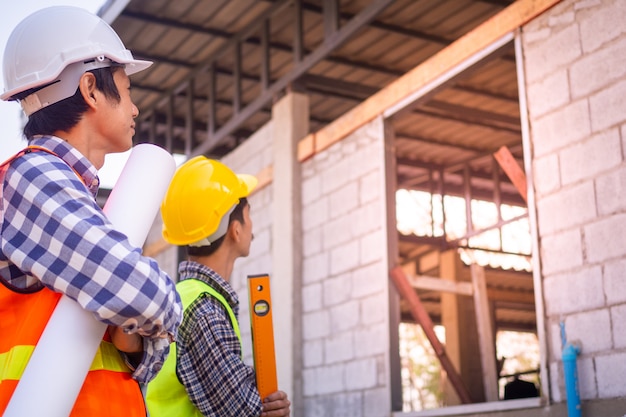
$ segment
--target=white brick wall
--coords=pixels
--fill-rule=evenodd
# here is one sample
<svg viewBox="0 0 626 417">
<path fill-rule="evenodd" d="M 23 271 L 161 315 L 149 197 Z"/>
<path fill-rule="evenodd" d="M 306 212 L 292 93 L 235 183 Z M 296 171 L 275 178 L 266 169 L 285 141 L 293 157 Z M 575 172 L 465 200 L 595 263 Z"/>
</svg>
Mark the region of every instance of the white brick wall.
<svg viewBox="0 0 626 417">
<path fill-rule="evenodd" d="M 569 145 L 574 142 L 584 139 L 590 134 L 591 128 L 591 123 L 589 119 L 589 105 L 587 101 L 581 99 L 576 102 L 565 104 L 567 105 L 549 113 L 541 115 L 532 121 L 533 141 L 535 156 L 539 157 Z M 528 104 L 532 108 L 532 103 Z"/>
<path fill-rule="evenodd" d="M 304 348 L 303 363 L 304 367 L 309 368 L 320 366 L 324 363 L 323 348 L 323 342 L 320 338 L 316 340 L 304 343 Z"/>
<path fill-rule="evenodd" d="M 352 284 L 349 273 L 343 274 L 327 279 L 322 283 L 323 289 L 323 307 L 329 308 L 339 304 L 344 303 L 351 299 L 352 288 Z"/>
<path fill-rule="evenodd" d="M 626 372 L 626 325 L 622 324 L 626 318 L 626 200 L 623 189 L 626 184 L 626 28 L 626 2 L 619 0 L 564 0 L 524 27 L 522 36 L 533 160 L 532 164 L 540 244 L 541 271 L 549 345 L 548 358 L 552 399 L 558 402 L 565 401 L 559 322 L 564 321 L 568 339 L 581 341 L 582 351 L 578 360 L 580 392 L 583 399 L 601 399 L 625 396 L 626 388 L 622 380 Z"/>
<path fill-rule="evenodd" d="M 596 131 L 620 124 L 624 121 L 624 110 L 626 107 L 626 79 L 616 84 L 611 85 L 610 87 L 602 90 L 589 98 L 590 112 L 594 131 Z"/>
<path fill-rule="evenodd" d="M 531 110 L 531 115 L 540 115 L 552 111 L 561 107 L 570 101 L 570 97 L 569 82 L 566 69 L 555 72 L 534 85 L 530 85 L 527 92 L 529 101 L 537 104 Z M 546 91 L 550 91 L 549 95 L 544 94 Z"/>
<path fill-rule="evenodd" d="M 303 290 L 303 312 L 310 312 L 321 309 L 323 305 L 322 302 L 322 283 L 313 283 L 315 284 L 307 285 Z"/>
<path fill-rule="evenodd" d="M 613 83 L 617 80 L 622 79 L 626 73 L 626 39 L 613 43 L 593 54 L 585 56 L 580 60 L 572 65 L 569 71 L 571 82 L 572 97 L 576 99 L 580 97 L 584 97 Z M 589 38 L 596 39 L 596 35 Z M 602 73 L 602 77 L 597 75 Z"/>
<path fill-rule="evenodd" d="M 346 272 L 359 266 L 359 241 L 352 241 L 340 246 L 338 246 L 330 250 L 330 273 L 334 275 Z"/>
<path fill-rule="evenodd" d="M 538 220 L 539 231 L 543 235 L 547 235 L 582 225 L 596 218 L 596 202 L 595 198 L 594 185 L 592 181 L 587 181 L 567 188 L 562 188 L 553 193 L 542 198 L 537 198 Z"/>
<path fill-rule="evenodd" d="M 626 348 L 626 305 L 622 304 L 614 307 L 610 309 L 611 318 L 611 322 L 613 326 L 612 332 L 614 336 L 613 344 L 615 348 Z"/>
<path fill-rule="evenodd" d="M 622 190 L 626 189 L 626 167 L 622 164 L 616 169 L 601 176 L 596 179 L 596 192 L 598 201 L 602 201 L 604 203 L 598 207 L 599 215 L 603 216 L 626 211 L 626 193 L 622 192 Z"/>
<path fill-rule="evenodd" d="M 604 292 L 602 286 L 602 272 L 600 266 L 595 267 L 580 269 L 567 273 L 546 277 L 544 283 L 544 290 L 552 296 L 545 301 L 547 315 L 559 315 L 588 310 L 604 306 Z"/>
<path fill-rule="evenodd" d="M 328 275 L 329 267 L 329 255 L 326 251 L 306 257 L 305 258 L 303 264 L 303 284 L 307 285 L 311 283 L 319 281 Z"/>
<path fill-rule="evenodd" d="M 304 314 L 303 327 L 303 338 L 305 341 L 309 341 L 325 337 L 330 335 L 330 315 L 328 310 L 319 310 L 311 313 Z"/>
<path fill-rule="evenodd" d="M 389 396 L 388 389 L 384 388 L 377 389 L 367 390 L 364 393 L 364 398 L 363 417 L 375 417 L 387 415 L 391 408 L 389 400 Z"/>
<path fill-rule="evenodd" d="M 566 12 L 563 6 L 558 5 L 552 11 L 530 23 L 526 29 L 532 31 L 539 25 L 545 25 L 547 20 L 550 27 L 549 36 L 541 40 L 540 47 L 532 48 L 524 48 L 526 67 L 527 80 L 531 83 L 544 78 L 556 70 L 566 67 L 582 55 L 578 26 L 570 23 L 559 24 L 561 20 L 552 18 Z M 552 26 L 551 23 L 556 24 L 556 28 Z"/>
<path fill-rule="evenodd" d="M 359 360 L 354 360 L 347 364 L 346 371 L 346 379 L 347 387 L 354 390 L 368 388 L 374 388 L 377 384 L 377 364 L 375 359 L 371 358 Z"/>
<path fill-rule="evenodd" d="M 388 278 L 385 266 L 387 250 L 384 211 L 383 131 L 381 122 L 377 120 L 362 128 L 347 138 L 303 163 L 302 175 L 303 217 L 303 306 L 305 313 L 303 325 L 304 346 L 303 373 L 306 417 L 337 415 L 387 417 L 390 409 L 388 370 Z M 374 393 L 381 404 L 372 407 L 368 393 Z"/>
<path fill-rule="evenodd" d="M 618 166 L 622 162 L 621 149 L 621 141 L 618 129 L 609 129 L 580 142 L 563 149 L 560 156 L 561 177 L 563 186 L 585 180 L 587 178 L 593 178 L 604 172 Z"/>
<path fill-rule="evenodd" d="M 613 262 L 609 262 L 604 265 L 604 287 L 607 304 L 612 305 L 622 303 L 626 303 L 626 259 L 619 259 Z"/>
<path fill-rule="evenodd" d="M 626 21 L 626 3 L 620 0 L 611 0 L 609 1 L 580 1 L 574 4 L 576 10 L 580 10 L 583 18 L 580 22 L 580 27 L 582 46 L 585 53 L 593 52 L 608 42 L 617 38 L 624 33 L 624 25 L 619 23 Z M 587 10 L 582 9 L 587 8 Z"/>
<path fill-rule="evenodd" d="M 598 391 L 606 396 L 617 397 L 626 395 L 626 384 L 624 384 L 624 375 L 626 375 L 626 353 L 622 352 L 617 352 L 599 356 L 598 356 L 595 361 L 597 371 Z"/>
<path fill-rule="evenodd" d="M 542 260 L 542 271 L 547 277 L 554 273 L 580 268 L 583 264 L 582 238 L 580 229 L 574 229 L 556 234 L 543 237 L 540 251 Z"/>
<path fill-rule="evenodd" d="M 626 255 L 626 213 L 621 213 L 609 217 L 603 218 L 584 227 L 584 232 L 585 236 L 584 240 L 587 256 L 589 262 L 602 262 Z"/>
<path fill-rule="evenodd" d="M 588 356 L 584 356 L 577 362 L 578 370 L 579 393 L 582 400 L 592 399 L 596 397 L 598 392 L 595 380 L 594 360 Z"/>
<path fill-rule="evenodd" d="M 343 363 L 348 364 L 353 361 L 354 355 L 354 347 L 353 336 L 351 332 L 346 332 L 344 328 L 343 331 L 333 332 L 324 342 L 324 357 L 327 364 Z M 336 323 L 331 321 L 332 324 Z"/>
<path fill-rule="evenodd" d="M 247 140 L 237 147 L 234 151 L 222 158 L 223 162 L 237 173 L 246 173 L 254 175 L 266 167 L 272 164 L 273 160 L 272 153 L 272 125 L 270 121 L 258 130 Z"/>
<path fill-rule="evenodd" d="M 535 192 L 537 196 L 542 196 L 550 193 L 558 189 L 561 185 L 559 161 L 559 157 L 557 153 L 550 154 L 546 154 L 533 160 L 533 164 L 534 182 Z"/>
</svg>

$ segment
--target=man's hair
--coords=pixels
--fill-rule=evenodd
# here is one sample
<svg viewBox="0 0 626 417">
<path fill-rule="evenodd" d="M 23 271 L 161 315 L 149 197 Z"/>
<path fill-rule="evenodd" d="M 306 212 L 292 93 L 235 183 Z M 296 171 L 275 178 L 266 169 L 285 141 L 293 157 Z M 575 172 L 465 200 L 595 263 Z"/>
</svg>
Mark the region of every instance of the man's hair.
<svg viewBox="0 0 626 417">
<path fill-rule="evenodd" d="M 80 120 L 82 116 L 87 110 L 88 106 L 81 94 L 78 87 L 74 95 L 44 108 L 30 115 L 23 131 L 25 137 L 30 140 L 36 135 L 51 135 L 57 131 L 67 131 L 74 127 Z M 116 64 L 115 66 L 107 67 L 88 71 L 94 74 L 96 82 L 96 88 L 102 92 L 106 97 L 119 103 L 121 98 L 113 77 L 114 72 L 124 68 Z M 15 97 L 18 99 L 23 99 L 38 89 L 31 89 Z"/>
<path fill-rule="evenodd" d="M 197 247 L 189 246 L 187 248 L 187 254 L 190 256 L 207 256 L 213 254 L 220 247 L 223 242 L 226 234 L 215 241 L 208 246 Z M 228 229 L 235 220 L 245 225 L 244 214 L 243 216 L 244 209 L 248 204 L 247 198 L 243 197 L 245 198 L 241 198 L 239 202 L 229 216 Z"/>
</svg>

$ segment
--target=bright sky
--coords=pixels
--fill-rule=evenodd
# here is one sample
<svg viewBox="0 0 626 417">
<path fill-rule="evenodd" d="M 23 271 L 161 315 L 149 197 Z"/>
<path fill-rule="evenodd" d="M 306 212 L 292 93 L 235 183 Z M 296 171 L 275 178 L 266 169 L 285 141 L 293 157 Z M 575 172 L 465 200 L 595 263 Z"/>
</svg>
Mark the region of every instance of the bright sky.
<svg viewBox="0 0 626 417">
<path fill-rule="evenodd" d="M 5 1 L 1 7 L 0 20 L 0 62 L 1 62 L 7 40 L 15 26 L 25 17 L 37 10 L 54 5 L 70 5 L 82 7 L 94 13 L 98 11 L 105 0 L 19 0 L 15 1 Z M 1 128 L 0 149 L 0 162 L 4 160 L 25 146 L 26 142 L 22 136 L 21 108 L 17 102 L 8 102 L 0 101 L 0 124 Z M 107 155 L 103 168 L 99 172 L 102 187 L 109 188 L 113 187 L 129 154 L 128 152 L 121 154 Z M 0 90 L 4 91 L 3 65 L 0 65 Z"/>
</svg>

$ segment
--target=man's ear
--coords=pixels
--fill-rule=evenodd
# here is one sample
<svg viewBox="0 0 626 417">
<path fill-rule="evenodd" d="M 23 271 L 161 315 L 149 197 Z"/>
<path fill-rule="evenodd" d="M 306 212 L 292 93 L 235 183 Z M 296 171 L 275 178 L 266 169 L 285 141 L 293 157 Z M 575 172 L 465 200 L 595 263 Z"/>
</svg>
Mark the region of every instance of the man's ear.
<svg viewBox="0 0 626 417">
<path fill-rule="evenodd" d="M 87 104 L 91 108 L 95 108 L 97 103 L 96 96 L 97 91 L 95 75 L 90 72 L 85 72 L 81 77 L 79 81 L 79 89 L 83 98 Z"/>
<path fill-rule="evenodd" d="M 238 242 L 241 238 L 241 226 L 242 226 L 240 222 L 236 220 L 232 220 L 228 227 L 228 232 L 230 236 L 233 241 Z"/>
</svg>

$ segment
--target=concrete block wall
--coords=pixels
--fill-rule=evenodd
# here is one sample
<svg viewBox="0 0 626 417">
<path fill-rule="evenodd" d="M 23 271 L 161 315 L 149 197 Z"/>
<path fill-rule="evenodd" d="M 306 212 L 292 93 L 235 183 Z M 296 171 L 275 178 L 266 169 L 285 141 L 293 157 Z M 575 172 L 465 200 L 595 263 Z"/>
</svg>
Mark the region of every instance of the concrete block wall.
<svg viewBox="0 0 626 417">
<path fill-rule="evenodd" d="M 235 263 L 230 283 L 238 294 L 240 303 L 239 320 L 245 362 L 253 365 L 248 292 L 247 283 L 247 276 L 265 273 L 272 275 L 271 244 L 272 211 L 271 190 L 271 185 L 257 190 L 249 197 L 250 209 L 250 215 L 253 226 L 254 239 L 251 245 L 249 257 L 239 258 Z M 256 175 L 263 169 L 272 164 L 272 153 L 271 120 L 247 140 L 232 152 L 220 160 L 231 168 L 235 173 Z"/>
<path fill-rule="evenodd" d="M 578 362 L 580 393 L 583 400 L 607 399 L 626 396 L 626 384 L 622 381 L 626 371 L 626 344 L 624 319 L 626 315 L 626 198 L 623 193 L 626 179 L 626 2 L 619 0 L 565 0 L 523 27 L 522 38 L 532 151 L 533 187 L 535 192 L 546 321 L 551 399 L 557 402 L 565 401 L 559 322 L 564 321 L 568 340 L 580 340 L 582 352 Z"/>
<path fill-rule="evenodd" d="M 389 376 L 388 296 L 387 251 L 384 210 L 384 157 L 382 120 L 376 120 L 302 164 L 303 291 L 303 390 L 305 417 L 328 417 L 332 416 L 375 417 L 388 416 L 390 411 Z"/>
</svg>

